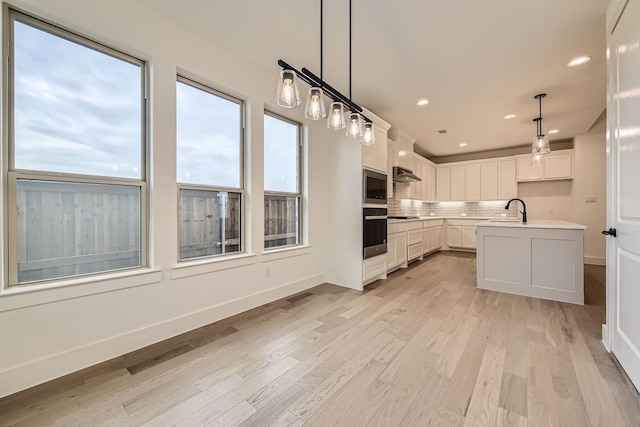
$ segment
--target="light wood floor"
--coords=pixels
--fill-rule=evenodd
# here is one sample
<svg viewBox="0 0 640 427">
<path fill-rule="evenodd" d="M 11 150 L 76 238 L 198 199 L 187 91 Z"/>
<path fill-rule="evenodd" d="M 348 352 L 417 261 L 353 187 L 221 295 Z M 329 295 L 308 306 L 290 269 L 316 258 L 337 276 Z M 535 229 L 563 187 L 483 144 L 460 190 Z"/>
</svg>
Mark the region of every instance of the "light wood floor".
<svg viewBox="0 0 640 427">
<path fill-rule="evenodd" d="M 443 251 L 371 285 L 364 293 L 323 285 L 58 380 L 0 400 L 0 425 L 233 426 L 549 426 L 640 426 L 640 399 L 632 385 L 599 340 L 604 317 L 604 267 L 586 267 L 586 306 L 576 306 L 479 290 L 475 286 L 475 255 Z"/>
</svg>

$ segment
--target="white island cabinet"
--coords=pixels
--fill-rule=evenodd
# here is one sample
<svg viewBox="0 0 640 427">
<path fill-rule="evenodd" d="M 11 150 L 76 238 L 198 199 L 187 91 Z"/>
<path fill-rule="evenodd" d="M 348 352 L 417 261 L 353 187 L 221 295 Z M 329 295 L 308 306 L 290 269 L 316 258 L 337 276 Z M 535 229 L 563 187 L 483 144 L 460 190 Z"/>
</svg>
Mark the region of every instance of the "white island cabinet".
<svg viewBox="0 0 640 427">
<path fill-rule="evenodd" d="M 564 302 L 584 304 L 583 236 L 586 226 L 562 221 L 530 221 L 526 224 L 515 222 L 486 221 L 477 224 L 477 284 L 479 288 Z"/>
</svg>

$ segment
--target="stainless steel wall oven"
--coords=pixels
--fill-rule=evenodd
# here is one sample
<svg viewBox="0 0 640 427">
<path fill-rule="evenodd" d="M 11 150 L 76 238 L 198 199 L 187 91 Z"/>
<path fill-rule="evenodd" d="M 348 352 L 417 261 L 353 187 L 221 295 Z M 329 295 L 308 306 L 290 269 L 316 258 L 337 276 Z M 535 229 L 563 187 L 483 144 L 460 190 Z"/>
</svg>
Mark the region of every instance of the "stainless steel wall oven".
<svg viewBox="0 0 640 427">
<path fill-rule="evenodd" d="M 387 208 L 363 208 L 363 259 L 370 258 L 387 253 Z"/>
</svg>

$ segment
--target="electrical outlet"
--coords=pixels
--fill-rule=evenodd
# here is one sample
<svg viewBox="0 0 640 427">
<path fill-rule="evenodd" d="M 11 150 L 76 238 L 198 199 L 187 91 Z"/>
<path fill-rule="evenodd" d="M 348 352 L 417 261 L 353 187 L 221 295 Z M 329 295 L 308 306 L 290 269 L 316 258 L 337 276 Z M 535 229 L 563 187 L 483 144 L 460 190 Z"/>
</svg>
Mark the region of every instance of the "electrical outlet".
<svg viewBox="0 0 640 427">
<path fill-rule="evenodd" d="M 265 268 L 265 278 L 270 278 L 271 276 L 271 268 L 272 267 L 268 266 L 266 267 Z"/>
<path fill-rule="evenodd" d="M 467 215 L 467 214 L 463 212 L 462 214 L 461 212 L 461 216 L 463 217 L 466 217 Z"/>
<path fill-rule="evenodd" d="M 585 200 L 584 203 L 597 203 L 597 196 L 585 196 Z"/>
</svg>

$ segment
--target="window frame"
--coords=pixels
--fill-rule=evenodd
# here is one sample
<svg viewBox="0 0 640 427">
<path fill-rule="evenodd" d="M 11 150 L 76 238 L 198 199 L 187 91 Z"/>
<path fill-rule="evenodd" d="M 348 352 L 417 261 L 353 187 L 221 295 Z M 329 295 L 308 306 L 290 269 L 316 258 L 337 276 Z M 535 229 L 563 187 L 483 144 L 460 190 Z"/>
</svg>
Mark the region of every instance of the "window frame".
<svg viewBox="0 0 640 427">
<path fill-rule="evenodd" d="M 207 260 L 218 260 L 233 257 L 247 253 L 246 244 L 247 240 L 245 231 L 246 223 L 245 161 L 246 125 L 246 104 L 245 100 L 234 96 L 194 79 L 177 73 L 175 84 L 182 83 L 207 93 L 237 104 L 239 108 L 240 119 L 239 146 L 239 188 L 205 184 L 183 183 L 178 181 L 176 172 L 176 179 L 177 193 L 176 197 L 177 225 L 176 230 L 177 246 L 176 261 L 180 265 Z M 239 251 L 212 255 L 206 255 L 181 259 L 180 255 L 181 237 L 182 231 L 180 221 L 180 206 L 181 190 L 198 190 L 202 191 L 235 193 L 240 194 L 240 212 Z M 176 171 L 177 169 L 178 146 L 177 135 L 177 95 L 176 97 Z"/>
<path fill-rule="evenodd" d="M 23 288 L 46 284 L 59 284 L 80 278 L 105 276 L 124 271 L 148 269 L 149 222 L 148 167 L 147 163 L 149 146 L 148 136 L 149 132 L 148 62 L 72 30 L 24 12 L 4 3 L 2 11 L 4 48 L 3 63 L 4 76 L 3 81 L 3 104 L 4 112 L 2 118 L 4 129 L 2 136 L 3 145 L 2 178 L 2 187 L 5 191 L 3 213 L 4 257 L 3 289 Z M 140 179 L 130 178 L 23 169 L 15 169 L 15 162 L 14 83 L 15 79 L 14 52 L 15 47 L 14 28 L 15 20 L 42 31 L 136 66 L 140 67 L 140 104 L 141 108 L 140 123 Z M 17 242 L 17 180 L 32 180 L 127 186 L 140 187 L 140 265 L 136 266 L 20 283 L 18 281 Z"/>
<path fill-rule="evenodd" d="M 298 192 L 289 192 L 268 190 L 264 186 L 263 206 L 267 196 L 282 197 L 297 197 L 299 200 L 298 204 L 299 208 L 298 217 L 299 217 L 298 230 L 299 239 L 298 243 L 294 244 L 276 246 L 268 248 L 264 246 L 265 241 L 264 228 L 262 237 L 263 243 L 263 251 L 266 253 L 300 247 L 305 245 L 303 229 L 304 221 L 304 198 L 303 163 L 304 155 L 303 132 L 303 124 L 294 120 L 290 119 L 266 109 L 264 109 L 264 116 L 268 116 L 282 121 L 288 123 L 297 127 L 296 137 L 297 139 L 297 186 Z M 264 132 L 263 134 L 263 145 L 264 143 Z M 264 182 L 264 171 L 263 173 L 263 184 Z"/>
</svg>

